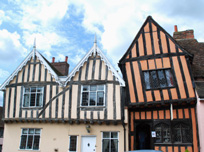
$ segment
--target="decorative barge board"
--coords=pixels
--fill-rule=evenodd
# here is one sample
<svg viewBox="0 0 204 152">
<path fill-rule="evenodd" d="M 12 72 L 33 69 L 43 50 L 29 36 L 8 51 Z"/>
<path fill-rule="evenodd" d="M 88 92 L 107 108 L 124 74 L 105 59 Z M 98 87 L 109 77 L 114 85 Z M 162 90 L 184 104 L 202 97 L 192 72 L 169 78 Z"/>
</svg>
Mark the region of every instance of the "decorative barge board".
<svg viewBox="0 0 204 152">
<path fill-rule="evenodd" d="M 187 149 L 193 152 L 198 152 L 199 150 L 198 146 L 197 127 L 197 121 L 195 115 L 195 106 L 196 102 L 194 86 L 192 79 L 191 74 L 187 60 L 193 56 L 179 46 L 171 36 L 149 16 L 146 20 L 133 41 L 127 51 L 119 62 L 119 66 L 122 72 L 126 85 L 126 106 L 128 107 L 129 115 L 129 150 L 144 149 L 153 149 L 171 152 L 184 151 Z"/>
<path fill-rule="evenodd" d="M 68 76 L 64 76 L 51 65 L 34 47 L 33 50 L 17 69 L 5 82 L 0 89 L 5 91 L 5 100 L 4 104 L 5 108 L 5 117 L 4 119 L 6 131 L 5 136 L 5 147 L 6 151 L 19 151 L 19 144 L 12 147 L 7 146 L 16 140 L 15 143 L 23 143 L 24 140 L 22 134 L 24 133 L 22 129 L 23 128 L 29 129 L 34 127 L 37 130 L 42 129 L 41 140 L 36 147 L 42 151 L 51 151 L 58 147 L 60 151 L 68 151 L 70 146 L 72 146 L 72 138 L 78 141 L 77 148 L 78 152 L 83 150 L 83 144 L 87 147 L 87 144 L 81 143 L 82 137 L 96 137 L 96 143 L 94 147 L 95 151 L 101 151 L 102 148 L 105 151 L 112 149 L 119 152 L 126 151 L 125 144 L 128 139 L 126 128 L 128 127 L 127 122 L 127 109 L 124 110 L 123 104 L 124 106 L 121 90 L 124 89 L 125 83 L 118 73 L 113 67 L 102 52 L 97 46 L 96 41 L 95 41 L 94 45 L 76 66 Z M 112 145 L 110 149 L 105 142 L 100 142 L 106 139 L 107 133 L 109 137 L 106 141 L 113 140 L 116 144 Z M 47 142 L 52 143 L 55 139 L 61 141 L 59 145 L 54 144 L 47 150 Z M 14 136 L 9 136 L 9 132 L 14 132 L 15 129 L 18 133 L 18 137 Z M 24 147 L 20 146 L 20 150 L 29 149 Z M 48 132 L 53 129 L 54 129 L 52 133 Z M 63 144 L 64 146 L 59 146 Z"/>
</svg>

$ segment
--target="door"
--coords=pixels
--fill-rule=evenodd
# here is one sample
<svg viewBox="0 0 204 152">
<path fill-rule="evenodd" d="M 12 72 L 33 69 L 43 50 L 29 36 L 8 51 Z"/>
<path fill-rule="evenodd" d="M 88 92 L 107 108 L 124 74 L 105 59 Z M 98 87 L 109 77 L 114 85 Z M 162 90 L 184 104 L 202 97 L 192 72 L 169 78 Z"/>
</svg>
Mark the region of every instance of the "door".
<svg viewBox="0 0 204 152">
<path fill-rule="evenodd" d="M 145 123 L 140 123 L 142 124 L 137 125 L 136 130 L 136 139 L 137 143 L 136 145 L 136 149 L 150 149 L 151 147 L 151 132 L 150 125 Z"/>
<path fill-rule="evenodd" d="M 94 136 L 82 136 L 82 139 L 81 144 L 82 142 L 81 147 L 81 152 L 95 152 L 96 150 L 95 151 L 96 146 L 95 148 L 96 144 L 96 137 Z"/>
</svg>

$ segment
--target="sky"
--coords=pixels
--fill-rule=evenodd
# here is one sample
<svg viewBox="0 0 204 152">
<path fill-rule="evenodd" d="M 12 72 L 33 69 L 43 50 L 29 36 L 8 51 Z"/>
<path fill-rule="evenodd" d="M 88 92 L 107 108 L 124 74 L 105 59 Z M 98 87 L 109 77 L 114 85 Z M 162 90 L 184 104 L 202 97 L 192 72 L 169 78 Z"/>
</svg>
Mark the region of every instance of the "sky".
<svg viewBox="0 0 204 152">
<path fill-rule="evenodd" d="M 159 24 L 172 36 L 174 29 L 174 25 L 177 25 L 179 31 L 190 29 L 194 29 L 195 38 L 200 42 L 204 42 L 204 10 L 203 8 L 204 4 L 203 0 L 149 0 L 32 0 L 1 0 L 0 3 L 0 84 L 2 84 L 13 72 L 33 48 L 34 40 L 36 37 L 36 46 L 38 51 L 45 56 L 47 60 L 51 62 L 53 56 L 55 57 L 55 61 L 64 61 L 66 56 L 68 56 L 68 62 L 70 65 L 70 72 L 89 50 L 93 45 L 95 34 L 97 37 L 97 42 L 99 47 L 108 58 L 117 70 L 119 70 L 117 64 L 119 60 L 127 50 L 146 18 L 151 15 L 155 21 Z M 0 105 L 2 105 L 3 99 L 3 94 L 0 92 Z"/>
</svg>

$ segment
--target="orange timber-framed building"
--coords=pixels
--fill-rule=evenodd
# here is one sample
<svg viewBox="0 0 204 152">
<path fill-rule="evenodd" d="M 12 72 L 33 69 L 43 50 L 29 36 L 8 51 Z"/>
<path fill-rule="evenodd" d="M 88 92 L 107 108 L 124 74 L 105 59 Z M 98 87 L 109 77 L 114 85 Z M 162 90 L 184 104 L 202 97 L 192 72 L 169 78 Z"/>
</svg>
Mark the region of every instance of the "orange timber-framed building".
<svg viewBox="0 0 204 152">
<path fill-rule="evenodd" d="M 183 152 L 187 149 L 191 152 L 198 152 L 199 150 L 198 128 L 196 114 L 196 104 L 195 87 L 190 67 L 190 63 L 194 57 L 180 46 L 160 25 L 149 16 L 144 23 L 128 49 L 120 60 L 119 65 L 126 83 L 126 108 L 128 108 L 129 122 L 129 150 L 144 149 L 150 149 L 161 150 L 165 152 Z"/>
</svg>

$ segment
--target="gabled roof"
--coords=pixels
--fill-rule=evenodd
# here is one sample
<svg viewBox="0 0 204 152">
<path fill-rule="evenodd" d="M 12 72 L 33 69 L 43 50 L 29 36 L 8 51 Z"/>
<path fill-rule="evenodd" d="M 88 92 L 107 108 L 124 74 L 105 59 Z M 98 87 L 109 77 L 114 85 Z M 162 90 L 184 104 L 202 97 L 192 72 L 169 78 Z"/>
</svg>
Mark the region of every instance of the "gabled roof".
<svg viewBox="0 0 204 152">
<path fill-rule="evenodd" d="M 97 45 L 96 36 L 95 38 L 94 44 L 93 46 L 89 51 L 79 62 L 73 70 L 72 70 L 64 84 L 66 86 L 69 81 L 71 81 L 72 77 L 74 77 L 77 71 L 79 71 L 79 69 L 83 66 L 86 61 L 88 61 L 88 59 L 93 53 L 94 57 L 96 54 L 100 56 L 101 57 L 101 61 L 102 59 L 107 67 L 108 65 L 108 69 L 111 70 L 112 74 L 116 77 L 116 79 L 120 84 L 121 86 L 125 86 L 125 82 L 124 81 L 118 73 L 111 64 L 106 57 L 102 52 L 98 46 Z"/>
<path fill-rule="evenodd" d="M 139 38 L 141 34 L 145 33 L 144 30 L 144 29 L 147 24 L 151 24 L 151 23 L 155 25 L 159 30 L 160 31 L 162 31 L 166 36 L 169 39 L 184 53 L 188 55 L 189 57 L 193 57 L 192 54 L 191 54 L 184 49 L 175 41 L 173 37 L 160 26 L 151 16 L 148 16 L 146 20 L 145 21 L 137 34 L 129 47 L 126 52 L 120 60 L 119 62 L 120 64 L 123 60 L 127 59 L 126 58 L 130 53 L 134 45 L 135 45 Z M 150 32 L 151 33 L 155 32 L 151 29 Z M 154 43 L 153 41 L 152 43 Z"/>
<path fill-rule="evenodd" d="M 31 60 L 32 56 L 34 59 L 35 55 L 45 67 L 52 76 L 54 79 L 55 77 L 56 83 L 57 81 L 60 85 L 62 83 L 59 80 L 58 73 L 57 75 L 56 71 L 44 57 L 36 50 L 36 46 L 34 45 L 33 49 L 23 61 L 16 69 L 7 79 L 0 87 L 0 90 L 5 90 L 6 85 L 8 85 L 10 81 L 12 81 L 14 78 L 22 69 L 27 63 L 27 62 Z"/>
</svg>

